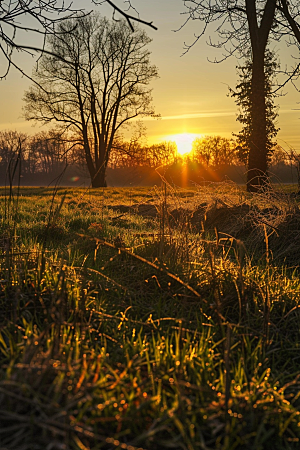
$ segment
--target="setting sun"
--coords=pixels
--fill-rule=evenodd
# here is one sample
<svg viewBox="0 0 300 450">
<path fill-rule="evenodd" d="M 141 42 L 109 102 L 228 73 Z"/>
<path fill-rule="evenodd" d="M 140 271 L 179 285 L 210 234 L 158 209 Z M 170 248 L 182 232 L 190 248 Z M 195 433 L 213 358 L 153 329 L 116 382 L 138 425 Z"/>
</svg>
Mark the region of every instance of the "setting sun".
<svg viewBox="0 0 300 450">
<path fill-rule="evenodd" d="M 193 142 L 196 138 L 202 136 L 192 133 L 180 133 L 182 134 L 177 134 L 169 136 L 168 135 L 168 140 L 175 141 L 177 148 L 179 154 L 182 155 L 189 154 L 192 149 L 192 144 Z"/>
</svg>

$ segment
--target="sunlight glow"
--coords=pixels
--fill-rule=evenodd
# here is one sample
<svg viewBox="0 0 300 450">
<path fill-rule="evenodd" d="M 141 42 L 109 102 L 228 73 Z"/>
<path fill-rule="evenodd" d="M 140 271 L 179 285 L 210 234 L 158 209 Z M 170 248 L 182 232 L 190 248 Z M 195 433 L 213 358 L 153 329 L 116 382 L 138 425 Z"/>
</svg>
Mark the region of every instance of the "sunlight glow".
<svg viewBox="0 0 300 450">
<path fill-rule="evenodd" d="M 178 134 L 167 136 L 167 140 L 174 141 L 175 141 L 179 155 L 185 155 L 191 152 L 192 148 L 192 144 L 194 140 L 198 137 L 202 137 L 201 136 L 200 134 L 186 133 L 180 133 L 182 134 Z"/>
</svg>

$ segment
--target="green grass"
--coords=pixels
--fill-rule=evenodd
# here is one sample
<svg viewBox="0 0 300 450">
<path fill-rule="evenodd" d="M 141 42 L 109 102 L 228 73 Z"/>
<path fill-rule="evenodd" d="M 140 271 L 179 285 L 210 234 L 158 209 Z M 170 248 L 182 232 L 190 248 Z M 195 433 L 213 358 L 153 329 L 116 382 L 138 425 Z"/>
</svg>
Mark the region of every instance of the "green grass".
<svg viewBox="0 0 300 450">
<path fill-rule="evenodd" d="M 282 247 L 290 245 L 289 236 L 297 246 L 298 203 L 285 193 L 265 193 L 251 197 L 234 185 L 217 185 L 198 189 L 177 190 L 170 187 L 92 190 L 62 189 L 26 188 L 9 193 L 0 189 L 0 359 L 0 448 L 12 450 L 177 449 L 267 450 L 298 449 L 300 436 L 300 286 L 297 253 L 290 262 Z M 225 220 L 224 211 L 230 212 L 240 205 L 247 205 L 247 219 L 239 229 L 243 219 Z M 150 213 L 137 213 L 139 205 L 154 205 Z M 233 234 L 218 232 L 225 225 L 232 226 Z M 198 224 L 195 216 L 202 211 Z"/>
</svg>

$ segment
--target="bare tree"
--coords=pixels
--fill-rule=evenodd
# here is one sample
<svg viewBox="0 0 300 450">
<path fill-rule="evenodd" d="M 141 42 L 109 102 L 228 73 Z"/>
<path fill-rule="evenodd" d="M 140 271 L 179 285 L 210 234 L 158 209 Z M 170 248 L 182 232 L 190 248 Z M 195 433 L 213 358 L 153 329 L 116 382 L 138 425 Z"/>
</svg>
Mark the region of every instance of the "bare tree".
<svg viewBox="0 0 300 450">
<path fill-rule="evenodd" d="M 300 43 L 300 30 L 298 20 L 300 12 L 299 2 L 295 0 L 246 0 L 183 0 L 187 10 L 187 21 L 196 19 L 203 23 L 203 28 L 194 43 L 206 33 L 210 25 L 214 26 L 219 39 L 215 44 L 210 40 L 211 45 L 223 49 L 222 59 L 234 54 L 238 56 L 251 54 L 252 63 L 251 86 L 251 94 L 252 98 L 251 107 L 252 127 L 250 139 L 247 185 L 248 191 L 255 191 L 265 183 L 268 162 L 267 153 L 265 80 L 265 62 L 267 45 L 273 40 L 289 37 L 290 44 Z"/>
<path fill-rule="evenodd" d="M 237 160 L 236 149 L 236 144 L 232 139 L 228 139 L 220 136 L 206 136 L 203 138 L 196 138 L 193 143 L 192 148 L 192 159 L 197 162 L 202 164 L 207 167 L 212 166 L 217 168 L 223 165 L 230 165 L 234 164 Z"/>
<path fill-rule="evenodd" d="M 37 174 L 59 174 L 68 165 L 75 165 L 82 164 L 82 160 L 80 160 L 80 149 L 75 136 L 69 135 L 62 138 L 60 129 L 51 129 L 46 131 L 42 131 L 32 136 L 19 132 L 11 130 L 0 131 L 0 175 L 3 183 L 16 164 L 21 164 L 22 168 L 22 177 L 33 176 Z"/>
<path fill-rule="evenodd" d="M 25 95 L 25 115 L 27 119 L 49 123 L 54 121 L 80 135 L 93 187 L 105 186 L 105 174 L 114 140 L 119 132 L 129 120 L 142 116 L 155 115 L 151 103 L 152 99 L 149 84 L 157 75 L 157 68 L 149 63 L 150 52 L 146 48 L 150 41 L 145 32 L 137 29 L 133 34 L 124 21 L 118 22 L 111 22 L 95 13 L 95 14 L 70 20 L 59 24 L 57 34 L 49 37 L 48 41 L 51 54 L 43 55 L 40 60 L 37 71 L 33 74 L 33 79 L 37 82 Z"/>
<path fill-rule="evenodd" d="M 288 165 L 290 158 L 290 154 L 281 147 L 280 145 L 276 144 L 272 152 L 272 154 L 270 160 L 270 166 L 287 165 Z"/>
<path fill-rule="evenodd" d="M 15 131 L 9 130 L 0 131 L 0 166 L 6 171 L 11 161 L 16 158 L 19 151 L 20 141 L 22 144 L 23 148 L 25 148 L 28 141 L 28 137 L 27 134 Z"/>
<path fill-rule="evenodd" d="M 197 138 L 193 141 L 192 146 L 192 150 L 191 155 L 193 160 L 207 167 L 211 165 L 211 162 L 213 158 L 213 149 L 209 141 L 210 137 L 208 136 L 204 138 Z"/>
<path fill-rule="evenodd" d="M 22 167 L 25 156 L 28 149 L 28 145 L 29 139 L 27 134 L 22 133 L 15 131 L 9 130 L 5 130 L 0 132 L 0 176 L 2 179 L 2 183 L 6 186 L 7 182 L 11 188 L 14 182 L 15 184 L 16 176 L 18 180 L 17 183 L 20 184 L 21 172 Z"/>
<path fill-rule="evenodd" d="M 145 166 L 155 168 L 162 166 L 167 166 L 173 164 L 178 157 L 177 146 L 175 142 L 169 141 L 161 142 L 157 144 L 148 145 L 138 140 L 132 139 L 129 141 L 119 141 L 114 145 L 109 164 L 109 166 L 113 168 L 122 167 L 140 167 Z"/>
<path fill-rule="evenodd" d="M 74 137 L 69 137 L 63 138 L 60 130 L 53 129 L 45 131 L 42 131 L 32 136 L 29 142 L 28 149 L 26 156 L 26 162 L 29 167 L 31 167 L 31 173 L 37 172 L 50 173 L 59 172 L 60 169 L 64 169 L 66 166 L 75 162 L 73 149 L 75 148 L 75 142 Z M 33 165 L 33 161 L 35 161 L 35 168 Z"/>
</svg>

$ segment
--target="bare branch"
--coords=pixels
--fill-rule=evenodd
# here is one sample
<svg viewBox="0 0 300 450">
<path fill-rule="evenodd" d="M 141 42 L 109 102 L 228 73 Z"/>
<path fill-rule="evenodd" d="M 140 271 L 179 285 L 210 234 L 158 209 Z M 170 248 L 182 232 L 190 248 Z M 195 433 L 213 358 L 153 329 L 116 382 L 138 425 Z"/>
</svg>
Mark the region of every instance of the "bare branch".
<svg viewBox="0 0 300 450">
<path fill-rule="evenodd" d="M 152 21 L 150 22 L 143 20 L 138 16 L 133 16 L 129 14 L 125 11 L 119 8 L 114 2 L 110 0 L 106 0 L 98 2 L 96 1 L 98 0 L 93 0 L 93 3 L 97 4 L 101 4 L 105 2 L 109 4 L 111 7 L 125 18 L 131 30 L 134 31 L 134 28 L 132 24 L 132 21 L 138 22 L 142 24 L 150 27 L 155 30 L 159 29 L 155 26 L 154 26 Z M 129 3 L 129 8 L 135 9 L 131 6 L 131 5 L 129 1 L 127 0 L 127 3 Z"/>
<path fill-rule="evenodd" d="M 12 65 L 24 75 L 30 78 L 19 65 L 12 59 L 14 50 L 26 52 L 31 50 L 39 54 L 45 52 L 45 44 L 47 36 L 57 33 L 57 26 L 63 21 L 67 19 L 71 19 L 77 16 L 83 16 L 90 13 L 82 9 L 74 8 L 71 0 L 66 3 L 64 1 L 56 0 L 0 0 L 0 36 L 1 52 L 7 62 L 7 65 L 2 76 L 0 73 L 0 79 L 6 77 Z M 124 17 L 132 31 L 135 31 L 131 22 L 135 21 L 155 29 L 157 29 L 152 22 L 148 22 L 139 18 L 129 14 L 121 9 L 111 0 L 103 0 L 98 2 L 93 0 L 95 4 L 100 4 L 107 3 L 116 11 Z M 42 38 L 42 42 L 40 46 L 32 47 L 20 43 L 20 35 L 23 39 L 23 33 L 28 33 Z M 30 20 L 28 27 L 23 23 L 25 18 Z M 130 8 L 132 8 L 129 2 Z"/>
</svg>

